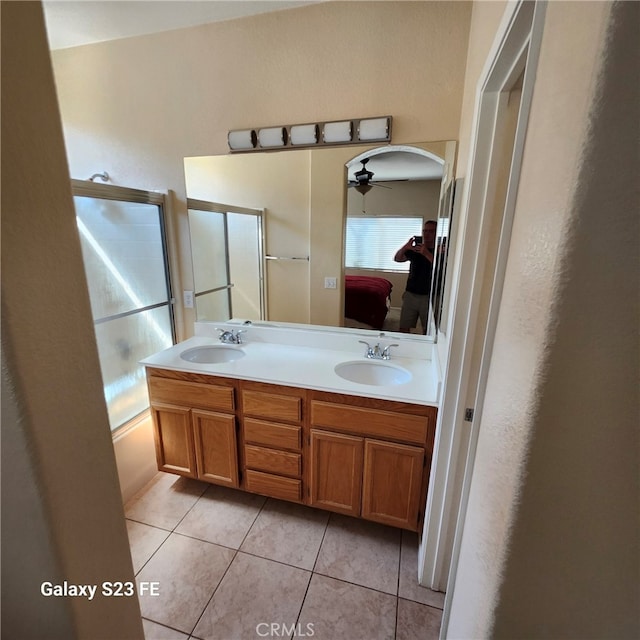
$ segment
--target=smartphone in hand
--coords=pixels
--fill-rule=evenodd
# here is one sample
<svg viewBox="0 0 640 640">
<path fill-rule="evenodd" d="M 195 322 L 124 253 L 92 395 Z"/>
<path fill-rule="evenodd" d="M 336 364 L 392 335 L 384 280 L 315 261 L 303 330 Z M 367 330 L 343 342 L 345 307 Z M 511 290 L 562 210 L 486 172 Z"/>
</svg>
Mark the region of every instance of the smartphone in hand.
<svg viewBox="0 0 640 640">
<path fill-rule="evenodd" d="M 415 246 L 422 245 L 423 243 L 423 237 L 421 236 L 414 236 L 414 244 Z"/>
</svg>

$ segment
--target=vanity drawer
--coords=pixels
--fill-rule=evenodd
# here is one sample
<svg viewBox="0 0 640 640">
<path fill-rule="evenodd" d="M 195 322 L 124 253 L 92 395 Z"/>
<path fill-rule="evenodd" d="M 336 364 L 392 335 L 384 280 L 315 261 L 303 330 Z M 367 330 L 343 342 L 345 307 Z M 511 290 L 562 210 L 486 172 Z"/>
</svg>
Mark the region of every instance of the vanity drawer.
<svg viewBox="0 0 640 640">
<path fill-rule="evenodd" d="M 273 497 L 287 500 L 300 502 L 302 497 L 302 481 L 296 479 L 288 478 L 252 470 L 246 470 L 246 489 L 252 492 Z"/>
<path fill-rule="evenodd" d="M 287 452 L 250 445 L 245 445 L 245 461 L 247 467 L 256 470 L 294 477 L 300 477 L 301 473 L 301 455 L 296 453 Z"/>
<path fill-rule="evenodd" d="M 282 449 L 301 450 L 301 427 L 273 423 L 249 418 L 244 418 L 244 436 L 245 442 L 256 444 L 261 444 Z"/>
<path fill-rule="evenodd" d="M 291 395 L 287 395 L 250 390 L 242 390 L 243 414 L 270 419 L 282 420 L 290 422 L 301 422 L 302 418 L 302 398 Z"/>
<path fill-rule="evenodd" d="M 232 412 L 235 408 L 233 387 L 178 380 L 154 376 L 149 376 L 148 381 L 149 395 L 152 403 L 166 403 L 199 408 L 224 410 Z"/>
<path fill-rule="evenodd" d="M 425 444 L 429 425 L 428 417 L 400 413 L 314 400 L 311 404 L 311 422 L 314 427 L 328 427 L 359 435 L 398 440 L 418 444 Z"/>
</svg>

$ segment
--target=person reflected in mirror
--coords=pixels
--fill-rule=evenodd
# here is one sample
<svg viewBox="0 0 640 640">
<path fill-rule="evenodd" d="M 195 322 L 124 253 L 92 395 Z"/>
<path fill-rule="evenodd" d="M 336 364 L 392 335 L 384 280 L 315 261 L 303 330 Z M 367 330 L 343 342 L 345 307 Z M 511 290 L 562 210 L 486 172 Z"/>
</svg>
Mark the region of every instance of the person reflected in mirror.
<svg viewBox="0 0 640 640">
<path fill-rule="evenodd" d="M 422 333 L 426 335 L 433 266 L 437 223 L 433 220 L 428 220 L 423 223 L 422 236 L 413 236 L 395 253 L 394 262 L 410 262 L 410 268 L 405 289 L 402 298 L 402 304 L 400 316 L 399 331 L 405 333 L 410 333 L 412 329 L 416 328 L 418 318 L 420 318 Z"/>
</svg>

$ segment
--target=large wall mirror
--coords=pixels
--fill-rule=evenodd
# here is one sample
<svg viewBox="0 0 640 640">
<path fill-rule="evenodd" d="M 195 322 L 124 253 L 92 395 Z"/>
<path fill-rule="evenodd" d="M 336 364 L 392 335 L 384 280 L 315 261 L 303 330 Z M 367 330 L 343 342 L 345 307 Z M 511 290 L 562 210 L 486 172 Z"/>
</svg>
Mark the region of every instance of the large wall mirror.
<svg viewBox="0 0 640 640">
<path fill-rule="evenodd" d="M 187 198 L 264 211 L 264 276 L 265 300 L 263 316 L 248 319 L 310 324 L 325 327 L 350 327 L 360 331 L 393 332 L 398 329 L 398 313 L 407 278 L 406 265 L 393 262 L 393 255 L 409 236 L 420 235 L 422 220 L 442 218 L 452 180 L 456 149 L 456 142 L 443 141 L 396 146 L 364 145 L 184 158 Z M 377 309 L 369 314 L 356 308 L 361 304 L 350 290 L 345 294 L 347 279 L 363 277 L 385 279 L 392 285 L 388 296 L 383 297 L 387 309 Z M 365 169 L 373 174 L 369 190 L 359 189 L 355 173 L 363 168 L 362 159 L 366 159 Z M 432 321 L 425 338 L 419 324 L 415 331 L 417 339 L 433 339 L 437 331 Z M 375 261 L 365 259 L 374 248 L 378 255 Z"/>
</svg>

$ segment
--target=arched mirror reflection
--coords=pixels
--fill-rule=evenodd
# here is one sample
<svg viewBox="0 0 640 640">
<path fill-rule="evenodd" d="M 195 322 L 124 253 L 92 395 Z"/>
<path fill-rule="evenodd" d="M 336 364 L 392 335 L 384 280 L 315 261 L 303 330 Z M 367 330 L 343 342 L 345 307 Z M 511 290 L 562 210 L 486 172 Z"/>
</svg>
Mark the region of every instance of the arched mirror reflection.
<svg viewBox="0 0 640 640">
<path fill-rule="evenodd" d="M 357 156 L 347 163 L 348 175 L 347 212 L 345 230 L 345 326 L 359 327 L 426 335 L 434 331 L 433 314 L 430 306 L 436 251 L 436 232 L 445 163 L 444 158 L 420 148 L 393 145 L 371 150 Z"/>
</svg>

